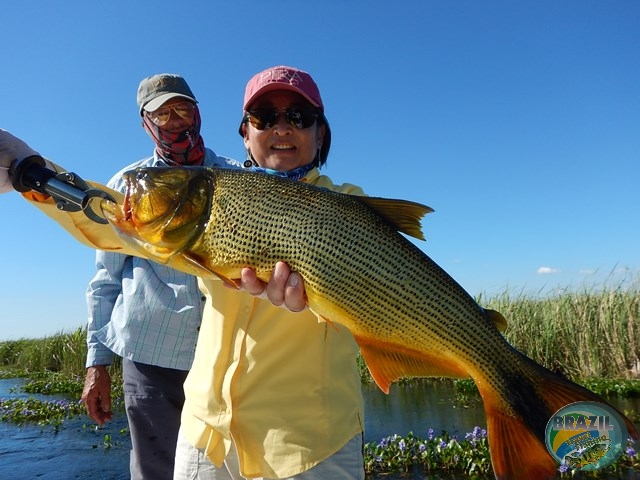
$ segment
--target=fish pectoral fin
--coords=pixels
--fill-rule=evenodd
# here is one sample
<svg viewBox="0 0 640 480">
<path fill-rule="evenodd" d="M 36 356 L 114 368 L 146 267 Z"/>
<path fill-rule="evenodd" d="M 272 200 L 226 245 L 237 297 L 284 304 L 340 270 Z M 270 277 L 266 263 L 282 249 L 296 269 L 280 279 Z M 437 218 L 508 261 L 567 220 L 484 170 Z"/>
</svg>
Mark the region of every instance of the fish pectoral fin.
<svg viewBox="0 0 640 480">
<path fill-rule="evenodd" d="M 386 393 L 389 393 L 390 384 L 401 377 L 441 377 L 468 378 L 469 375 L 462 370 L 459 365 L 435 355 L 431 356 L 388 343 L 376 342 L 364 337 L 354 336 L 360 348 L 362 355 L 373 378 L 380 389 Z"/>
<path fill-rule="evenodd" d="M 194 275 L 197 276 L 207 278 L 213 276 L 217 277 L 230 287 L 239 291 L 240 287 L 239 282 L 229 278 L 209 268 L 197 257 L 188 253 L 184 252 L 176 256 L 168 263 L 168 265 Z"/>
<path fill-rule="evenodd" d="M 486 317 L 493 323 L 500 332 L 504 332 L 508 326 L 505 318 L 497 311 L 489 309 L 484 309 Z"/>
<path fill-rule="evenodd" d="M 421 220 L 423 216 L 434 211 L 432 208 L 419 203 L 403 200 L 358 196 L 357 198 L 371 208 L 382 217 L 394 226 L 398 231 L 422 240 L 425 240 L 421 226 Z"/>
</svg>

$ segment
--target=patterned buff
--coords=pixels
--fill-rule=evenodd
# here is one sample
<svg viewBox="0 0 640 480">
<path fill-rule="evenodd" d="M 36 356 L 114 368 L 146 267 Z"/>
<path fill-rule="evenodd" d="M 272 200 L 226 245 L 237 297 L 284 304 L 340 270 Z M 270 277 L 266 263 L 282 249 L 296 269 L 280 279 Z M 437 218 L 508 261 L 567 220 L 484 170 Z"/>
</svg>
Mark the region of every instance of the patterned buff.
<svg viewBox="0 0 640 480">
<path fill-rule="evenodd" d="M 304 177 L 308 172 L 312 170 L 315 166 L 313 162 L 304 166 L 288 171 L 284 172 L 252 165 L 250 161 L 247 161 L 245 166 L 249 171 L 265 173 L 294 180 L 298 180 Z"/>
<path fill-rule="evenodd" d="M 156 125 L 148 119 L 146 115 L 143 115 L 143 124 L 145 129 L 155 142 L 157 151 L 162 158 L 168 161 L 183 165 L 199 166 L 203 164 L 205 153 L 204 141 L 200 135 L 201 120 L 198 107 L 194 107 L 194 119 L 193 124 L 188 130 L 178 133 L 172 133 L 167 131 Z"/>
</svg>

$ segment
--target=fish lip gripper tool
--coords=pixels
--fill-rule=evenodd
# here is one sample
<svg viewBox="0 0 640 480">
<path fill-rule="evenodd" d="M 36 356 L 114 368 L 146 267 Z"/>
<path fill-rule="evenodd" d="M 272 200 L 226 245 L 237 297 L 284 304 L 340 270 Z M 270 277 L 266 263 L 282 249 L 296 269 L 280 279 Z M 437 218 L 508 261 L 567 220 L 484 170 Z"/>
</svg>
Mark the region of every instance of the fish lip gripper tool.
<svg viewBox="0 0 640 480">
<path fill-rule="evenodd" d="M 112 196 L 101 190 L 93 188 L 77 175 L 71 172 L 58 173 L 46 167 L 46 162 L 41 156 L 35 155 L 19 161 L 14 161 L 11 166 L 10 173 L 14 189 L 19 192 L 34 190 L 40 193 L 49 195 L 55 200 L 57 208 L 64 211 L 72 212 L 83 211 L 88 218 L 97 223 L 106 224 L 107 220 L 93 211 L 89 204 L 91 199 L 97 197 L 116 203 Z"/>
</svg>

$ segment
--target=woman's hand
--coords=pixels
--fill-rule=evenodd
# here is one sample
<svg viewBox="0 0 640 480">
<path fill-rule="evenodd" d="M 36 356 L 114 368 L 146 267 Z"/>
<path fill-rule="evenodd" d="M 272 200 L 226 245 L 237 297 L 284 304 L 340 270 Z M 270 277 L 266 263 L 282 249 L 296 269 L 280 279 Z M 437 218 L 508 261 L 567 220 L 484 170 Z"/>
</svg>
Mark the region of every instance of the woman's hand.
<svg viewBox="0 0 640 480">
<path fill-rule="evenodd" d="M 307 300 L 302 277 L 296 272 L 292 272 L 287 264 L 283 262 L 277 262 L 268 284 L 258 278 L 254 270 L 250 268 L 246 268 L 242 269 L 240 282 L 241 288 L 251 294 L 260 298 L 268 299 L 273 305 L 282 307 L 293 312 L 298 312 L 307 308 Z"/>
</svg>

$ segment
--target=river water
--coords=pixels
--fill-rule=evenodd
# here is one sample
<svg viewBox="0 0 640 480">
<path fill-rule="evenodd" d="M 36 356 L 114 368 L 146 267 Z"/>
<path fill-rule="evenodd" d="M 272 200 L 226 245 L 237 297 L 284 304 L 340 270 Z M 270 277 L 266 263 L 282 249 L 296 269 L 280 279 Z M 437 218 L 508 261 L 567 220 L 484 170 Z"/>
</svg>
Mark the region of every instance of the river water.
<svg viewBox="0 0 640 480">
<path fill-rule="evenodd" d="M 128 434 L 120 432 L 127 427 L 125 413 L 115 413 L 112 422 L 97 430 L 86 415 L 66 421 L 57 434 L 52 427 L 26 426 L 20 427 L 0 421 L 0 479 L 47 479 L 56 480 L 79 479 L 124 480 L 129 478 L 128 467 L 130 443 Z M 469 408 L 461 407 L 453 401 L 454 391 L 448 383 L 419 383 L 415 385 L 392 385 L 390 395 L 385 395 L 374 385 L 363 386 L 366 413 L 365 442 L 376 442 L 387 436 L 394 434 L 405 435 L 410 432 L 419 437 L 427 437 L 429 428 L 438 434 L 445 430 L 462 438 L 476 426 L 485 427 L 485 418 L 481 403 Z M 25 382 L 21 379 L 0 380 L 0 398 L 27 396 L 19 391 L 19 386 Z M 640 410 L 640 400 L 636 399 L 611 401 L 619 408 Z M 52 400 L 64 398 L 60 396 L 46 396 L 31 395 L 37 398 Z M 110 447 L 105 447 L 105 435 L 110 435 Z M 384 476 L 388 480 L 392 480 L 394 476 Z"/>
</svg>

